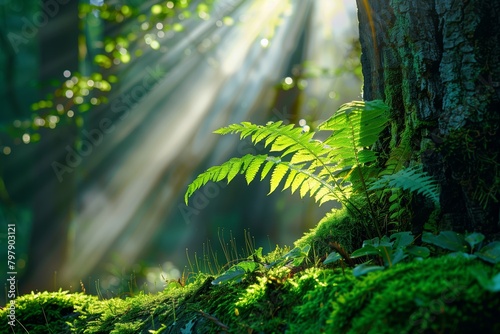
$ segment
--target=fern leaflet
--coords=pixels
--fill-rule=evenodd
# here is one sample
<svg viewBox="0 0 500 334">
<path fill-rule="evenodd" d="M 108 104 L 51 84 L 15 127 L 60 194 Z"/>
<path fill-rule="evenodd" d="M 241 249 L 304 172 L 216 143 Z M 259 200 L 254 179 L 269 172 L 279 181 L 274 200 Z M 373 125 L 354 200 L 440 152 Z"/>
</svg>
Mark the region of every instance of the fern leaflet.
<svg viewBox="0 0 500 334">
<path fill-rule="evenodd" d="M 378 180 L 373 183 L 372 184 L 369 190 L 376 190 L 388 188 L 399 188 L 403 190 L 407 190 L 421 194 L 433 201 L 436 206 L 439 206 L 439 187 L 432 177 L 423 172 L 420 166 L 417 167 L 404 169 L 394 174 L 388 175 L 384 175 Z"/>
</svg>

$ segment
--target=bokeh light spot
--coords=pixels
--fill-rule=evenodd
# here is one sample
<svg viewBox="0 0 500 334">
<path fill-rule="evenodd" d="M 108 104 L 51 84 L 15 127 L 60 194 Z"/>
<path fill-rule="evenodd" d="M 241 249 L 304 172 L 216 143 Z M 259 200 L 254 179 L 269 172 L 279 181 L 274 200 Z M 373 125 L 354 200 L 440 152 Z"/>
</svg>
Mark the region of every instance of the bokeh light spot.
<svg viewBox="0 0 500 334">
<path fill-rule="evenodd" d="M 31 138 L 29 134 L 28 133 L 24 133 L 22 137 L 22 141 L 26 144 L 28 144 L 29 143 Z"/>
</svg>

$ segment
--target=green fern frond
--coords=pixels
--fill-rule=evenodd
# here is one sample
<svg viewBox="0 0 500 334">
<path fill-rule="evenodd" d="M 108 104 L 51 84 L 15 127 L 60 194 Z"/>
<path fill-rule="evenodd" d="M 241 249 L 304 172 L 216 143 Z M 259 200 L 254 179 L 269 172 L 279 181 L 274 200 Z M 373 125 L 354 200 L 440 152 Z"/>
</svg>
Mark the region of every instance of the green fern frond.
<svg viewBox="0 0 500 334">
<path fill-rule="evenodd" d="M 334 132 L 325 140 L 325 144 L 329 145 L 331 149 L 327 157 L 330 159 L 338 159 L 337 169 L 355 168 L 357 166 L 371 163 L 376 161 L 377 157 L 375 153 L 369 149 L 376 141 L 381 133 L 388 124 L 388 106 L 380 100 L 363 102 L 356 101 L 342 105 L 336 113 L 329 119 L 319 125 L 319 130 L 329 130 Z"/>
<path fill-rule="evenodd" d="M 270 152 L 284 152 L 279 156 L 284 157 L 296 151 L 301 153 L 294 155 L 294 163 L 298 163 L 313 160 L 317 160 L 328 153 L 328 148 L 322 143 L 318 141 L 312 140 L 314 132 L 304 133 L 301 127 L 294 127 L 294 125 L 285 125 L 280 121 L 276 122 L 271 122 L 264 126 L 260 125 L 256 125 L 248 122 L 243 122 L 239 124 L 235 124 L 216 130 L 215 133 L 222 135 L 240 133 L 240 140 L 250 136 L 254 145 L 264 141 L 265 147 L 270 147 Z"/>
<path fill-rule="evenodd" d="M 388 124 L 388 112 L 389 108 L 383 101 L 377 100 L 364 102 L 356 101 L 342 105 L 336 113 L 329 119 L 318 126 L 322 130 L 329 130 L 333 131 L 332 135 L 325 140 L 326 144 L 332 146 L 331 152 L 328 157 L 331 158 L 339 156 L 343 158 L 339 162 L 338 167 L 345 169 L 350 167 L 358 173 L 348 173 L 348 176 L 354 176 L 359 179 L 361 192 L 364 196 L 372 218 L 375 219 L 375 213 L 367 187 L 367 183 L 360 167 L 373 162 L 377 159 L 376 155 L 370 148 L 378 139 L 380 134 Z"/>
<path fill-rule="evenodd" d="M 233 158 L 219 166 L 212 167 L 200 175 L 189 185 L 185 195 L 186 204 L 193 193 L 210 181 L 223 181 L 231 182 L 236 175 L 243 174 L 248 184 L 252 182 L 260 172 L 261 181 L 271 172 L 270 193 L 274 192 L 284 180 L 283 190 L 289 189 L 294 194 L 297 190 L 302 197 L 309 195 L 321 204 L 331 200 L 339 200 L 353 209 L 358 210 L 349 200 L 348 181 L 350 174 L 354 170 L 362 173 L 362 169 L 357 167 L 375 161 L 377 155 L 367 148 L 374 144 L 387 122 L 387 107 L 382 101 L 371 101 L 369 102 L 356 102 L 345 104 L 329 119 L 320 125 L 319 130 L 334 131 L 324 142 L 314 139 L 315 132 L 303 132 L 302 128 L 291 125 L 285 125 L 281 122 L 271 122 L 263 126 L 245 122 L 224 127 L 214 132 L 222 135 L 231 134 L 239 134 L 241 139 L 250 138 L 254 145 L 261 143 L 272 152 L 279 152 L 277 157 L 265 155 L 246 155 L 240 158 Z"/>
<path fill-rule="evenodd" d="M 338 198 L 332 195 L 335 186 L 333 186 L 320 177 L 303 168 L 305 164 L 295 165 L 285 161 L 281 161 L 279 158 L 265 155 L 245 155 L 244 157 L 238 158 L 233 158 L 219 166 L 210 167 L 208 170 L 201 174 L 189 185 L 185 195 L 185 201 L 187 205 L 189 197 L 197 190 L 205 185 L 210 181 L 220 181 L 227 179 L 228 183 L 232 181 L 235 175 L 239 173 L 244 174 L 248 184 L 255 178 L 262 165 L 264 165 L 261 172 L 261 179 L 265 178 L 272 169 L 269 195 L 277 189 L 284 178 L 288 174 L 283 190 L 291 188 L 292 195 L 298 189 L 301 197 L 309 195 L 321 204 Z"/>
<path fill-rule="evenodd" d="M 385 168 L 381 171 L 379 176 L 395 174 L 404 168 L 405 163 L 409 161 L 411 157 L 411 149 L 409 144 L 407 140 L 402 140 L 400 144 L 396 147 L 391 150 L 389 158 L 385 164 Z"/>
<path fill-rule="evenodd" d="M 378 180 L 373 183 L 369 189 L 370 190 L 378 190 L 388 188 L 399 188 L 403 190 L 407 190 L 421 194 L 433 201 L 436 206 L 439 206 L 439 192 L 440 194 L 439 186 L 434 179 L 422 170 L 418 165 L 417 167 L 404 169 L 392 175 L 384 175 Z"/>
<path fill-rule="evenodd" d="M 344 104 L 339 109 L 331 118 L 319 125 L 319 130 L 332 130 L 333 134 L 325 140 L 325 144 L 330 145 L 334 148 L 339 147 L 344 147 L 360 149 L 366 148 L 372 146 L 376 141 L 382 130 L 387 126 L 388 118 L 388 106 L 383 102 L 378 100 L 364 102 L 356 101 Z"/>
<path fill-rule="evenodd" d="M 228 183 L 232 181 L 235 176 L 239 173 L 244 173 L 248 184 L 255 178 L 255 177 L 262 164 L 267 161 L 267 155 L 255 155 L 248 154 L 240 158 L 232 158 L 226 162 L 219 166 L 213 166 L 209 168 L 204 172 L 198 175 L 196 179 L 189 185 L 184 198 L 187 205 L 190 196 L 196 191 L 211 181 L 216 182 L 226 179 Z M 262 173 L 263 175 L 267 167 L 265 167 Z M 272 167 L 273 163 L 268 167 Z"/>
</svg>

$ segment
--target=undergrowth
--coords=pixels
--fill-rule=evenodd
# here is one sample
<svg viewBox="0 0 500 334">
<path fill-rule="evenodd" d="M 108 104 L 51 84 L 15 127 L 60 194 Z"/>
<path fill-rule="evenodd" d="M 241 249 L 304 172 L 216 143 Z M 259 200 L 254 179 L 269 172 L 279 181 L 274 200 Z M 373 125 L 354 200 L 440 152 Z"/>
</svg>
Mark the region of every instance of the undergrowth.
<svg viewBox="0 0 500 334">
<path fill-rule="evenodd" d="M 430 332 L 467 333 L 473 330 L 491 333 L 500 331 L 500 322 L 497 318 L 497 311 L 500 307 L 498 292 L 488 291 L 479 283 L 475 273 L 480 272 L 489 277 L 500 271 L 500 265 L 491 266 L 482 262 L 461 257 L 442 256 L 418 262 L 402 263 L 389 270 L 371 273 L 361 278 L 355 278 L 350 268 L 345 270 L 313 267 L 291 274 L 290 269 L 284 268 L 271 270 L 265 275 L 256 275 L 240 283 L 215 286 L 211 284 L 213 277 L 199 277 L 198 281 L 153 295 L 142 294 L 122 300 L 117 298 L 102 300 L 79 293 L 71 294 L 60 292 L 27 295 L 17 299 L 19 323 L 13 333 L 250 333 L 415 333 Z M 13 332 L 3 321 L 0 326 L 1 333 Z M 2 309 L 0 315 L 4 320 L 7 311 Z"/>
</svg>

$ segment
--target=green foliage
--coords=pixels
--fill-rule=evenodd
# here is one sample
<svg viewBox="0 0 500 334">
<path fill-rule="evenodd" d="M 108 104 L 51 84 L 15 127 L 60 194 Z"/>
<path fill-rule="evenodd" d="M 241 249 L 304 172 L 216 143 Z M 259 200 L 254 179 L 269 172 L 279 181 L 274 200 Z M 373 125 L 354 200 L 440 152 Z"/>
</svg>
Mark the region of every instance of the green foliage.
<svg viewBox="0 0 500 334">
<path fill-rule="evenodd" d="M 250 261 L 243 261 L 232 267 L 212 281 L 212 285 L 217 285 L 232 282 L 238 283 L 242 281 L 246 274 L 252 273 L 259 268 L 258 262 Z"/>
<path fill-rule="evenodd" d="M 427 232 L 423 232 L 422 241 L 440 247 L 444 249 L 453 251 L 452 256 L 462 256 L 470 258 L 479 258 L 484 261 L 494 264 L 500 263 L 500 241 L 494 241 L 483 246 L 484 235 L 476 232 L 469 234 L 465 236 L 459 233 L 452 231 L 442 231 L 437 235 Z"/>
<path fill-rule="evenodd" d="M 283 266 L 285 265 L 291 267 L 297 267 L 301 265 L 303 261 L 307 259 L 309 252 L 311 248 L 310 245 L 306 245 L 302 247 L 296 247 L 275 261 L 271 262 L 268 267 L 279 266 Z"/>
<path fill-rule="evenodd" d="M 81 26 L 96 25 L 96 21 L 102 20 L 117 25 L 121 24 L 119 36 L 107 35 L 99 41 L 103 46 L 101 53 L 94 56 L 93 62 L 104 70 L 87 75 L 77 72 L 70 73 L 63 81 L 54 79 L 41 85 L 54 87 L 52 91 L 41 100 L 31 104 L 32 115 L 24 119 L 19 119 L 0 125 L 0 133 L 7 133 L 9 141 L 0 140 L 0 146 L 6 146 L 10 155 L 11 148 L 19 143 L 29 144 L 38 142 L 41 138 L 42 129 L 53 129 L 57 127 L 72 124 L 82 129 L 84 122 L 84 114 L 98 105 L 108 103 L 108 96 L 118 78 L 114 75 L 106 75 L 112 67 L 121 64 L 127 64 L 142 56 L 145 48 L 159 51 L 161 38 L 167 33 L 174 34 L 182 32 L 186 24 L 184 20 L 195 18 L 202 20 L 209 20 L 214 0 L 206 0 L 197 2 L 195 7 L 191 0 L 170 0 L 158 2 L 151 6 L 144 6 L 139 2 L 134 2 L 95 5 L 83 2 L 79 3 L 78 14 Z M 87 44 L 83 33 L 80 40 L 82 50 L 93 47 Z M 226 19 L 220 22 L 229 25 Z"/>
<path fill-rule="evenodd" d="M 308 195 L 321 205 L 326 202 L 335 200 L 341 203 L 351 216 L 364 226 L 367 235 L 371 237 L 370 226 L 375 226 L 378 236 L 383 237 L 379 225 L 386 223 L 382 217 L 386 216 L 383 211 L 388 212 L 391 219 L 398 219 L 404 210 L 401 204 L 401 191 L 415 192 L 429 198 L 438 206 L 439 202 L 439 188 L 432 179 L 418 168 L 413 168 L 396 171 L 393 161 L 386 169 L 379 169 L 375 164 L 377 157 L 375 151 L 371 149 L 388 123 L 388 107 L 380 100 L 364 102 L 353 102 L 345 104 L 331 117 L 318 126 L 318 132 L 305 132 L 303 128 L 276 122 L 270 122 L 263 126 L 245 122 L 218 129 L 215 133 L 223 135 L 232 134 L 239 134 L 241 139 L 250 138 L 254 145 L 262 143 L 269 153 L 256 155 L 248 154 L 242 157 L 234 157 L 220 165 L 211 167 L 196 177 L 188 187 L 185 196 L 186 205 L 195 191 L 212 181 L 217 182 L 225 180 L 229 183 L 240 173 L 244 176 L 248 184 L 259 177 L 261 181 L 270 174 L 270 194 L 282 186 L 282 190 L 290 189 L 292 194 L 297 191 L 301 197 Z M 393 193 L 388 199 L 392 204 L 387 207 L 383 203 L 387 189 Z"/>
<path fill-rule="evenodd" d="M 494 275 L 490 278 L 488 277 L 488 273 L 484 270 L 477 270 L 473 272 L 472 272 L 482 287 L 486 290 L 492 292 L 500 292 L 500 272 Z"/>
<path fill-rule="evenodd" d="M 142 48 L 150 48 L 154 50 L 160 50 L 160 39 L 168 32 L 172 34 L 182 32 L 186 25 L 185 20 L 195 17 L 199 19 L 206 20 L 210 18 L 210 13 L 214 0 L 206 0 L 199 2 L 195 8 L 190 0 L 169 0 L 156 3 L 145 10 L 140 8 L 139 4 L 134 6 L 129 4 L 104 4 L 99 6 L 88 4 L 79 4 L 80 17 L 91 17 L 97 14 L 100 19 L 119 24 L 127 21 L 132 24 L 123 25 L 119 36 L 106 36 L 103 41 L 104 47 L 103 53 L 95 55 L 94 62 L 105 69 L 110 68 L 113 64 L 128 63 L 135 58 L 142 56 L 143 52 Z"/>
<path fill-rule="evenodd" d="M 498 158 L 498 148 L 500 144 L 498 132 L 498 126 L 500 119 L 499 113 L 486 113 L 481 121 L 482 122 L 472 123 L 465 127 L 451 131 L 446 137 L 438 149 L 440 153 L 448 164 L 453 167 L 453 176 L 455 180 L 458 180 L 464 192 L 465 197 L 470 201 L 469 205 L 477 206 L 483 209 L 491 208 L 500 201 L 500 161 Z"/>
<path fill-rule="evenodd" d="M 394 174 L 384 175 L 378 180 L 371 185 L 370 190 L 377 190 L 389 188 L 395 188 L 405 190 L 407 190 L 421 194 L 431 200 L 437 206 L 439 206 L 439 193 L 440 193 L 438 184 L 429 176 L 424 172 L 422 170 L 420 166 L 411 168 L 403 169 Z"/>
<path fill-rule="evenodd" d="M 316 139 L 314 132 L 304 133 L 300 127 L 285 125 L 281 122 L 272 123 L 262 126 L 245 122 L 218 129 L 216 133 L 224 135 L 238 132 L 241 139 L 249 137 L 253 144 L 263 143 L 272 152 L 280 152 L 277 156 L 265 154 L 259 155 L 246 155 L 240 158 L 233 158 L 219 166 L 212 167 L 200 175 L 189 185 L 185 195 L 185 202 L 198 189 L 210 181 L 221 181 L 226 179 L 229 184 L 237 174 L 243 174 L 248 184 L 252 182 L 260 171 L 261 181 L 271 172 L 270 193 L 276 190 L 284 179 L 283 190 L 290 188 L 291 192 L 299 191 L 301 197 L 308 195 L 314 198 L 320 205 L 331 200 L 339 200 L 350 210 L 359 211 L 358 206 L 350 202 L 349 190 L 354 180 L 360 180 L 365 190 L 367 190 L 365 182 L 365 165 L 372 163 L 376 160 L 376 154 L 368 148 L 374 144 L 387 122 L 387 107 L 381 100 L 366 102 L 354 102 L 343 105 L 333 116 L 318 126 L 318 130 L 330 133 L 324 141 Z"/>
<path fill-rule="evenodd" d="M 414 238 L 410 232 L 400 232 L 394 234 L 390 237 L 384 236 L 381 238 L 376 237 L 372 239 L 364 241 L 362 247 L 354 251 L 350 256 L 352 258 L 375 256 L 375 258 L 378 262 L 378 265 L 374 265 L 371 260 L 356 266 L 353 270 L 353 276 L 358 277 L 373 271 L 377 271 L 392 267 L 396 264 L 406 259 L 421 258 L 429 257 L 430 253 L 429 248 L 413 245 Z M 336 252 L 331 252 L 323 263 L 324 264 L 334 263 L 343 257 Z"/>
<path fill-rule="evenodd" d="M 256 254 L 251 256 L 248 260 L 242 261 L 228 269 L 228 270 L 220 275 L 212 281 L 212 285 L 217 285 L 229 283 L 239 283 L 250 274 L 258 271 L 261 275 L 273 267 L 281 267 L 286 266 L 289 268 L 297 267 L 301 265 L 307 257 L 311 248 L 308 244 L 303 247 L 296 247 L 282 256 L 268 264 L 264 263 L 265 259 L 262 258 L 262 248 L 257 249 Z"/>
</svg>

